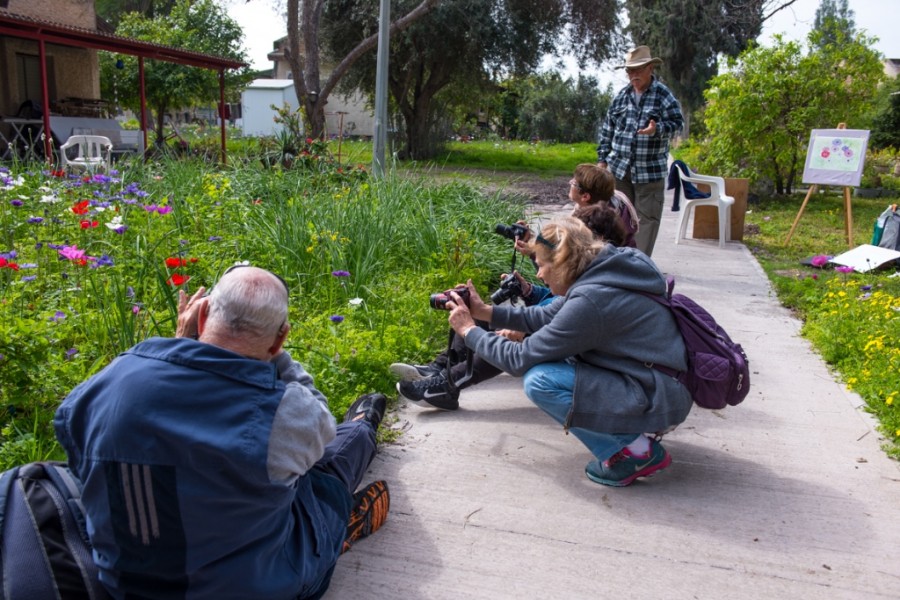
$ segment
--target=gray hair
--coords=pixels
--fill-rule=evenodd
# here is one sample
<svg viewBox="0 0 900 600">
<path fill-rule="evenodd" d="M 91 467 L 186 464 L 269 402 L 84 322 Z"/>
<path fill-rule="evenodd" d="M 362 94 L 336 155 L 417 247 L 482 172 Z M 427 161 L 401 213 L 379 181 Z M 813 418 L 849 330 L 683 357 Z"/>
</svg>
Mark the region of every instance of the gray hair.
<svg viewBox="0 0 900 600">
<path fill-rule="evenodd" d="M 213 289 L 209 296 L 209 317 L 210 325 L 233 336 L 267 337 L 278 333 L 287 320 L 288 312 L 288 298 L 286 289 L 280 280 L 270 272 L 254 267 L 247 267 L 234 270 L 223 275 Z"/>
</svg>

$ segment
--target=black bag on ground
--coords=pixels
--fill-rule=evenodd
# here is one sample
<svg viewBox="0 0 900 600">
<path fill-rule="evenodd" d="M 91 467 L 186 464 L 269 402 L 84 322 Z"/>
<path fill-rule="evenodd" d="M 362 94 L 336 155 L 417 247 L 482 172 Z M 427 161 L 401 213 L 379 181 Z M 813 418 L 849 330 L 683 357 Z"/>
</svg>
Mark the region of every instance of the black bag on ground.
<svg viewBox="0 0 900 600">
<path fill-rule="evenodd" d="M 28 600 L 60 598 L 64 600 L 108 600 L 109 596 L 98 579 L 98 570 L 92 558 L 90 541 L 87 535 L 81 500 L 81 483 L 62 462 L 35 462 L 9 469 L 0 475 L 0 573 L 2 577 L 0 600 Z"/>
</svg>

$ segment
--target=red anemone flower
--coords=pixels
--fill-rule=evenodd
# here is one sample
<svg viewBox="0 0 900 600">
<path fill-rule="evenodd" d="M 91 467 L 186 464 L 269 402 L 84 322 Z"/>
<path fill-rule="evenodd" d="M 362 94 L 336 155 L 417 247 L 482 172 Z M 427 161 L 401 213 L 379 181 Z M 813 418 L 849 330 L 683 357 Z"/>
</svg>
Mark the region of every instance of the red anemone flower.
<svg viewBox="0 0 900 600">
<path fill-rule="evenodd" d="M 171 268 L 175 268 L 184 266 L 188 263 L 184 259 L 175 257 L 170 257 L 165 259 L 165 263 L 167 267 Z"/>
<path fill-rule="evenodd" d="M 190 280 L 190 276 L 175 273 L 167 280 L 167 284 L 173 286 L 179 286 L 185 283 Z"/>
<path fill-rule="evenodd" d="M 87 229 L 91 228 L 98 227 L 99 224 L 98 221 L 82 220 L 81 222 L 80 220 L 80 225 L 81 229 Z"/>
<path fill-rule="evenodd" d="M 89 200 L 84 200 L 77 203 L 71 209 L 73 213 L 78 215 L 82 215 L 87 213 L 89 209 Z"/>
</svg>

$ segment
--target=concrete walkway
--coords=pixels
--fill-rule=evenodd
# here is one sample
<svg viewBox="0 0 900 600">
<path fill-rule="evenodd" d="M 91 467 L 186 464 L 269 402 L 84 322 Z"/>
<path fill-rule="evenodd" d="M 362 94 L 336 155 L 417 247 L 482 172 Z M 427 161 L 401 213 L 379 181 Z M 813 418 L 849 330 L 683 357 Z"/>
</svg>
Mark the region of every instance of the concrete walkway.
<svg viewBox="0 0 900 600">
<path fill-rule="evenodd" d="M 695 407 L 686 422 L 663 440 L 674 458 L 670 468 L 621 490 L 593 484 L 582 474 L 590 453 L 524 397 L 520 379 L 504 375 L 464 391 L 457 412 L 439 412 L 401 403 L 394 426 L 405 430 L 398 443 L 381 448 L 369 475 L 389 481 L 393 506 L 386 526 L 341 557 L 327 599 L 399 598 L 404 599 L 747 599 L 900 598 L 900 464 L 885 457 L 872 419 L 863 411 L 861 399 L 838 383 L 799 333 L 800 323 L 777 300 L 762 269 L 742 243 L 730 243 L 720 250 L 714 241 L 699 240 L 673 244 L 677 217 L 668 200 L 653 259 L 665 273 L 676 276 L 676 289 L 704 305 L 747 352 L 751 362 L 751 392 L 743 404 L 716 412 Z M 556 207 L 556 213 L 568 214 L 570 207 Z"/>
</svg>

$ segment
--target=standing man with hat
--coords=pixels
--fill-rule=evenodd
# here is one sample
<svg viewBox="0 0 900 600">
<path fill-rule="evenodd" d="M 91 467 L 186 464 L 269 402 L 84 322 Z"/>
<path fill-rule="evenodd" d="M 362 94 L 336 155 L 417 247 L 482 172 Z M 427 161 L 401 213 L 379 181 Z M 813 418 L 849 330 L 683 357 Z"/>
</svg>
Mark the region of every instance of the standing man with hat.
<svg viewBox="0 0 900 600">
<path fill-rule="evenodd" d="M 639 217 L 639 229 L 636 235 L 637 247 L 649 256 L 652 252 L 658 232 L 664 204 L 664 190 L 670 140 L 683 128 L 684 119 L 678 102 L 670 90 L 653 75 L 654 67 L 663 61 L 653 56 L 648 46 L 638 46 L 626 54 L 625 63 L 616 68 L 624 68 L 630 83 L 617 93 L 600 127 L 598 151 L 598 164 L 611 170 L 616 179 L 616 188 L 631 198 Z"/>
</svg>

